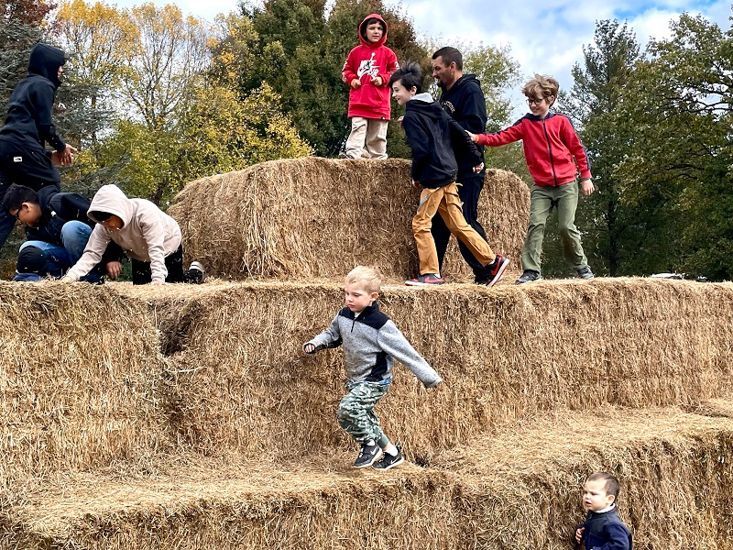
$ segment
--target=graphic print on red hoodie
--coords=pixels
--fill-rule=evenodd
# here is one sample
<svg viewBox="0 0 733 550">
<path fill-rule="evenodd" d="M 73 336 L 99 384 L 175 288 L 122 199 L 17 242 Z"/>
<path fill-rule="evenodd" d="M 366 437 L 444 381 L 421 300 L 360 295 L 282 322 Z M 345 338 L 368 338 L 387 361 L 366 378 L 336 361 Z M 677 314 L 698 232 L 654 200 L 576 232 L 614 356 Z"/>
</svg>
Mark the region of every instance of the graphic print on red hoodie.
<svg viewBox="0 0 733 550">
<path fill-rule="evenodd" d="M 357 31 L 360 44 L 352 49 L 348 55 L 342 71 L 342 81 L 348 85 L 355 79 L 360 79 L 361 87 L 350 89 L 348 117 L 361 117 L 371 119 L 389 119 L 391 113 L 389 80 L 393 72 L 399 67 L 395 53 L 389 48 L 384 45 L 387 39 L 387 24 L 379 14 L 374 13 L 367 16 L 360 24 Z M 384 28 L 384 32 L 380 40 L 374 43 L 369 42 L 363 35 L 369 19 L 375 19 L 381 22 Z M 377 77 L 381 77 L 382 86 L 375 86 L 372 81 Z"/>
</svg>

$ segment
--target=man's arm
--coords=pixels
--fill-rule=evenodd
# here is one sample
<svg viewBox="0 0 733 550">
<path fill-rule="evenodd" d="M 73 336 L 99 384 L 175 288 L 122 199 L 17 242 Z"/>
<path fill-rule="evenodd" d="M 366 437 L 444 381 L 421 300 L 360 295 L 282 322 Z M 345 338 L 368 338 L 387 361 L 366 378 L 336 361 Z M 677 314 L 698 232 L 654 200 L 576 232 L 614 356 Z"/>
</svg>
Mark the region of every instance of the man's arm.
<svg viewBox="0 0 733 550">
<path fill-rule="evenodd" d="M 461 150 L 469 155 L 472 160 L 472 166 L 479 166 L 482 162 L 482 156 L 480 151 L 476 145 L 472 141 L 470 136 L 461 125 L 446 113 L 444 114 L 447 117 L 451 138 L 452 147 L 456 150 Z"/>
<path fill-rule="evenodd" d="M 487 115 L 484 95 L 479 85 L 475 82 L 471 82 L 471 92 L 465 96 L 464 102 L 460 105 L 458 121 L 461 126 L 466 130 L 475 134 L 480 134 L 485 132 L 487 120 Z"/>
</svg>

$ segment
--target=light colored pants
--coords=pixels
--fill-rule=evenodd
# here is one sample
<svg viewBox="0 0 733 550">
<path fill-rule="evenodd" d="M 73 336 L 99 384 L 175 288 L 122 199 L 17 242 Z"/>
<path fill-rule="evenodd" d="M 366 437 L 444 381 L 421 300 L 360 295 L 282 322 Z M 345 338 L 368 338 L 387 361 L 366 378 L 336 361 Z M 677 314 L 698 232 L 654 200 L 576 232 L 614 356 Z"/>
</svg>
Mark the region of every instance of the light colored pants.
<svg viewBox="0 0 733 550">
<path fill-rule="evenodd" d="M 541 272 L 541 255 L 546 221 L 553 208 L 557 208 L 559 232 L 563 250 L 563 254 L 567 262 L 577 270 L 587 266 L 587 260 L 582 247 L 581 236 L 574 222 L 578 200 L 578 184 L 576 180 L 556 187 L 548 187 L 533 185 L 531 193 L 531 199 L 529 223 L 526 237 L 521 257 L 522 269 Z"/>
<path fill-rule="evenodd" d="M 450 184 L 436 189 L 424 188 L 421 193 L 419 207 L 412 220 L 412 228 L 417 247 L 421 275 L 440 272 L 438 257 L 434 240 L 431 231 L 433 216 L 439 214 L 449 231 L 470 250 L 476 259 L 484 266 L 493 262 L 496 256 L 488 244 L 465 220 L 457 187 L 455 183 Z"/>
<path fill-rule="evenodd" d="M 352 117 L 352 129 L 346 143 L 345 153 L 348 158 L 357 159 L 363 158 L 372 159 L 386 159 L 387 155 L 386 151 L 387 139 L 388 121 L 380 119 L 368 119 L 361 117 Z"/>
</svg>

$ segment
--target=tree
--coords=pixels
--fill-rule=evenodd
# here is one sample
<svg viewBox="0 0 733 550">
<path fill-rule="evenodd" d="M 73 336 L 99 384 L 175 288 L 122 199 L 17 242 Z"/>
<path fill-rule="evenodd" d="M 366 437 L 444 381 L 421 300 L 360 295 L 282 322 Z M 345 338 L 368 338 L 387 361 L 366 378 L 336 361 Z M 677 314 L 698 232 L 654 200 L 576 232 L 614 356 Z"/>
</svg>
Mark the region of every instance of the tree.
<svg viewBox="0 0 733 550">
<path fill-rule="evenodd" d="M 574 84 L 568 98 L 567 107 L 581 129 L 581 136 L 589 157 L 598 193 L 582 201 L 583 206 L 578 209 L 578 225 L 585 230 L 584 247 L 591 263 L 597 271 L 615 276 L 622 272 L 622 248 L 631 228 L 635 226 L 632 219 L 621 209 L 620 200 L 621 184 L 615 168 L 629 153 L 629 133 L 634 130 L 622 108 L 623 102 L 634 101 L 627 90 L 635 64 L 639 58 L 639 48 L 633 30 L 615 20 L 597 21 L 593 43 L 583 47 L 584 56 L 583 65 L 577 64 L 572 69 Z"/>
</svg>

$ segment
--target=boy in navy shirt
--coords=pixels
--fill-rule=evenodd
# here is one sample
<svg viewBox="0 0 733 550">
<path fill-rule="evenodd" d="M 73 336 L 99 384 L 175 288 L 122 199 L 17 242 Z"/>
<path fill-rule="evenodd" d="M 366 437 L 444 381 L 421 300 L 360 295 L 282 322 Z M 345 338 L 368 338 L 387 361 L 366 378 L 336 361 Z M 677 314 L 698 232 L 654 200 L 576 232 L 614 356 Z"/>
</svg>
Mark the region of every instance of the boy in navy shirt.
<svg viewBox="0 0 733 550">
<path fill-rule="evenodd" d="M 617 500 L 620 488 L 618 480 L 611 474 L 604 472 L 595 472 L 588 477 L 583 487 L 583 507 L 588 513 L 584 524 L 576 529 L 575 538 L 578 547 L 587 550 L 632 550 L 632 538 L 628 529 L 618 516 L 617 509 Z"/>
</svg>

